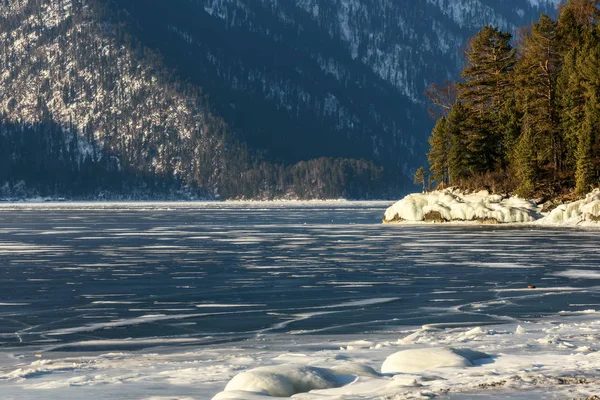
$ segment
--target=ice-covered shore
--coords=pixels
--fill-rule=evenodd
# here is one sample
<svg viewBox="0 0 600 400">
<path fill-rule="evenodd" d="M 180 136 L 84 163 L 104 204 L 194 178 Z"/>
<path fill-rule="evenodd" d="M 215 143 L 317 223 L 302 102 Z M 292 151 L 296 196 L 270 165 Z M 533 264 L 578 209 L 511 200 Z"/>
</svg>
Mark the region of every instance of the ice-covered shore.
<svg viewBox="0 0 600 400">
<path fill-rule="evenodd" d="M 163 400 L 266 400 L 281 397 L 308 400 L 344 399 L 348 400 L 448 398 L 525 399 L 583 399 L 600 394 L 600 334 L 599 312 L 588 310 L 577 313 L 563 314 L 540 321 L 517 321 L 505 325 L 455 326 L 428 325 L 388 332 L 339 336 L 272 336 L 243 342 L 168 351 L 113 352 L 96 354 L 84 353 L 45 353 L 41 360 L 27 353 L 15 354 L 0 353 L 0 386 L 3 399 L 25 399 L 90 398 L 106 400 L 120 398 Z"/>
<path fill-rule="evenodd" d="M 426 222 L 471 222 L 494 223 L 533 223 L 543 225 L 596 225 L 600 220 L 600 189 L 596 189 L 581 200 L 559 206 L 546 215 L 542 214 L 542 207 L 532 200 L 523 199 L 516 196 L 508 197 L 483 191 L 476 193 L 466 194 L 456 189 L 452 188 L 420 194 L 410 194 L 387 209 L 383 219 L 383 223 L 405 222 L 409 223 Z"/>
<path fill-rule="evenodd" d="M 573 319 L 567 318 L 534 323 L 521 322 L 509 325 L 438 329 L 428 326 L 406 333 L 396 340 L 387 340 L 374 338 L 340 343 L 339 350 L 324 350 L 313 353 L 301 352 L 298 347 L 292 352 L 280 354 L 265 366 L 247 369 L 233 376 L 222 392 L 218 393 L 212 400 L 257 400 L 277 397 L 305 399 L 401 399 L 436 398 L 441 394 L 484 396 L 490 399 L 518 398 L 523 399 L 558 398 L 586 398 L 600 393 L 600 382 L 596 372 L 600 364 L 598 335 L 593 334 L 600 325 L 595 311 L 590 310 Z"/>
<path fill-rule="evenodd" d="M 596 189 L 585 197 L 585 199 L 566 204 L 560 205 L 539 221 L 540 224 L 555 225 L 563 224 L 567 225 L 596 224 L 600 222 L 600 189 Z"/>
</svg>

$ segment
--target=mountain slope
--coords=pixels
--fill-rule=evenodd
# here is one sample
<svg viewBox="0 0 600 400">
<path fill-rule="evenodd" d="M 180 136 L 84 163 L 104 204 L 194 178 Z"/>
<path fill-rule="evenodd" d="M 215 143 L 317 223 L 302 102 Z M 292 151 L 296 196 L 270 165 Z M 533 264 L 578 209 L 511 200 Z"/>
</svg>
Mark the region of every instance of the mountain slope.
<svg viewBox="0 0 600 400">
<path fill-rule="evenodd" d="M 430 125 L 422 92 L 429 83 L 455 76 L 461 63 L 461 49 L 467 37 L 488 22 L 510 30 L 536 19 L 541 11 L 552 12 L 554 1 L 480 0 L 429 0 L 420 2 L 383 0 L 180 0 L 174 3 L 160 0 L 6 0 L 0 4 L 0 39 L 8 45 L 0 48 L 1 77 L 0 108 L 6 145 L 0 148 L 10 161 L 0 172 L 0 183 L 8 180 L 10 188 L 23 179 L 50 192 L 64 193 L 73 179 L 82 181 L 82 165 L 91 170 L 86 195 L 100 190 L 153 192 L 192 191 L 196 196 L 247 197 L 356 197 L 396 195 L 405 189 L 415 167 L 423 162 Z M 49 169 L 57 159 L 68 173 L 63 186 L 24 174 L 24 167 L 34 156 L 23 150 L 22 130 L 30 131 L 38 144 L 30 144 L 47 155 Z M 56 131 L 54 145 L 45 144 L 46 131 Z"/>
<path fill-rule="evenodd" d="M 214 116 L 197 86 L 181 83 L 163 65 L 162 59 L 129 34 L 126 24 L 119 20 L 119 13 L 110 13 L 100 1 L 40 1 L 10 0 L 2 3 L 0 10 L 1 40 L 8 45 L 1 47 L 2 87 L 0 94 L 0 120 L 3 145 L 0 149 L 0 159 L 4 160 L 0 178 L 6 193 L 17 191 L 19 195 L 32 195 L 21 188 L 25 185 L 40 188 L 41 194 L 96 195 L 106 192 L 140 196 L 170 196 L 175 191 L 197 197 L 326 197 L 366 195 L 380 170 L 373 165 L 362 161 L 322 159 L 299 165 L 283 166 L 265 162 L 233 138 L 223 119 Z M 337 173 L 336 179 L 325 179 L 327 169 Z M 346 184 L 341 180 L 356 178 L 356 183 Z"/>
<path fill-rule="evenodd" d="M 323 155 L 350 156 L 366 156 L 408 175 L 425 153 L 424 139 L 432 126 L 426 115 L 423 93 L 428 83 L 455 76 L 462 62 L 461 48 L 469 36 L 485 24 L 493 24 L 509 30 L 528 24 L 542 12 L 553 12 L 554 1 L 526 2 L 515 0 L 493 1 L 478 0 L 378 1 L 352 0 L 251 1 L 247 0 L 183 0 L 174 5 L 158 0 L 116 0 L 118 6 L 128 11 L 139 27 L 138 34 L 149 46 L 159 49 L 184 77 L 206 88 L 222 116 L 253 145 L 271 149 L 275 157 L 292 160 Z"/>
</svg>

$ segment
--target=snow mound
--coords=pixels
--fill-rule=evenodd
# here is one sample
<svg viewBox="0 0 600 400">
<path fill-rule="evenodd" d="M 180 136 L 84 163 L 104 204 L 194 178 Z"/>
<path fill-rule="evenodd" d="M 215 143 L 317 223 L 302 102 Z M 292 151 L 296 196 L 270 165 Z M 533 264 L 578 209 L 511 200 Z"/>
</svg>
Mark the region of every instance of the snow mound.
<svg viewBox="0 0 600 400">
<path fill-rule="evenodd" d="M 211 400 L 263 400 L 271 396 L 266 396 L 262 394 L 253 393 L 246 391 L 239 391 L 227 391 L 221 392 L 214 396 Z"/>
<path fill-rule="evenodd" d="M 534 202 L 516 197 L 506 197 L 491 194 L 486 191 L 470 194 L 465 194 L 455 189 L 446 189 L 428 193 L 418 194 L 410 194 L 387 209 L 384 218 L 385 223 L 406 221 L 411 222 L 430 221 L 437 222 L 460 221 L 473 221 L 507 223 L 515 223 L 532 222 L 539 218 L 538 207 Z"/>
<path fill-rule="evenodd" d="M 353 363 L 350 363 L 338 366 L 335 366 L 331 369 L 336 376 L 352 376 L 371 377 L 373 378 L 380 377 L 380 374 L 371 367 L 366 365 Z"/>
<path fill-rule="evenodd" d="M 490 358 L 490 355 L 468 349 L 440 348 L 429 348 L 425 349 L 413 349 L 401 351 L 390 355 L 384 362 L 381 369 L 381 373 L 388 374 L 419 372 L 424 371 L 429 369 L 447 367 L 468 367 L 473 366 L 472 362 L 479 359 Z"/>
<path fill-rule="evenodd" d="M 594 191 L 586 195 L 585 199 L 565 204 L 559 206 L 542 219 L 538 221 L 540 224 L 551 225 L 557 224 L 568 225 L 576 225 L 585 222 L 600 222 L 600 189 L 595 189 Z"/>
<path fill-rule="evenodd" d="M 299 393 L 303 393 L 318 389 L 327 389 L 341 386 L 339 381 L 333 371 L 326 368 L 322 368 L 309 366 L 285 365 L 276 365 L 256 368 L 236 375 L 226 386 L 223 393 L 218 394 L 214 399 L 221 399 L 238 398 L 237 395 L 245 393 L 249 395 L 254 393 L 276 397 L 289 397 Z M 239 398 L 249 398 L 243 395 Z"/>
</svg>

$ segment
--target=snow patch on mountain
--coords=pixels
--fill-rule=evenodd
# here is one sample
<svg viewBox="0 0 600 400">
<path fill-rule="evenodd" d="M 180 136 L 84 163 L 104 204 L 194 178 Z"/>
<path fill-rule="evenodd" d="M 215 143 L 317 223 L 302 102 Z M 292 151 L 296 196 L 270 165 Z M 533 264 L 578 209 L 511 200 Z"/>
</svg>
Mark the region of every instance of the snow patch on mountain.
<svg viewBox="0 0 600 400">
<path fill-rule="evenodd" d="M 563 0 L 528 0 L 529 4 L 533 7 L 552 6 L 558 6 L 561 2 Z"/>
</svg>

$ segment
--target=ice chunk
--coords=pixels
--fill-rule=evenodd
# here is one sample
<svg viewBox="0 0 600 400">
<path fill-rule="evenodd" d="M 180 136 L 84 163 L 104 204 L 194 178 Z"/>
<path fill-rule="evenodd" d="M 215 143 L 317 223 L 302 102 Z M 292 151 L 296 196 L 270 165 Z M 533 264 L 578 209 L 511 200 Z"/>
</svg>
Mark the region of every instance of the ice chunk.
<svg viewBox="0 0 600 400">
<path fill-rule="evenodd" d="M 399 340 L 399 343 L 406 344 L 411 344 L 415 343 L 417 339 L 421 336 L 422 332 L 423 331 L 417 331 Z"/>
<path fill-rule="evenodd" d="M 378 377 L 381 375 L 371 367 L 363 364 L 348 363 L 348 364 L 339 365 L 332 368 L 332 372 L 337 376 L 351 376 L 374 377 Z"/>
<path fill-rule="evenodd" d="M 419 372 L 434 368 L 451 367 L 471 367 L 473 361 L 479 359 L 491 357 L 487 354 L 467 349 L 441 348 L 426 348 L 424 349 L 413 349 L 401 351 L 391 355 L 384 362 L 381 369 L 382 373 L 387 374 L 414 372 Z"/>
<path fill-rule="evenodd" d="M 477 337 L 479 336 L 483 336 L 488 334 L 488 331 L 480 327 L 477 327 L 465 332 L 464 336 L 471 338 Z"/>
<path fill-rule="evenodd" d="M 287 365 L 276 365 L 256 368 L 236 375 L 225 387 L 225 392 L 246 392 L 257 393 L 277 397 L 289 397 L 295 394 L 307 392 L 317 389 L 326 389 L 340 386 L 339 382 L 334 373 L 330 369 L 307 366 Z M 229 398 L 224 395 L 220 395 L 214 399 L 220 399 Z"/>
</svg>

